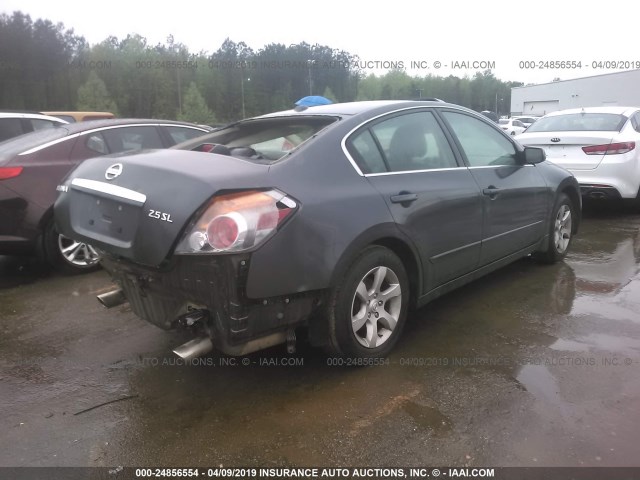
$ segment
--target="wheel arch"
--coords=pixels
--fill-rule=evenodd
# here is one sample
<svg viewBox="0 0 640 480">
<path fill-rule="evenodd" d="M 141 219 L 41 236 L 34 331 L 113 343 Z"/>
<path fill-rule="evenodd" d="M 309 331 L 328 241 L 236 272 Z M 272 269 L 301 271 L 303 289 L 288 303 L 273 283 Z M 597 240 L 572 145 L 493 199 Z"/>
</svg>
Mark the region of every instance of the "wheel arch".
<svg viewBox="0 0 640 480">
<path fill-rule="evenodd" d="M 332 274 L 330 283 L 331 287 L 336 285 L 357 256 L 364 248 L 371 246 L 381 246 L 388 249 L 398 256 L 404 267 L 409 280 L 410 296 L 410 306 L 415 306 L 421 289 L 423 279 L 418 252 L 412 243 L 398 228 L 395 224 L 386 224 L 365 231 L 353 241 L 340 257 Z"/>
<path fill-rule="evenodd" d="M 579 188 L 572 184 L 568 182 L 563 182 L 558 190 L 558 193 L 563 193 L 567 195 L 572 203 L 574 208 L 574 220 L 572 223 L 572 234 L 577 234 L 580 226 L 582 214 L 582 200 Z"/>
<path fill-rule="evenodd" d="M 54 213 L 53 204 L 48 208 L 47 208 L 40 218 L 37 225 L 37 234 L 35 242 L 36 254 L 40 261 L 47 262 L 49 253 L 48 255 L 47 249 L 45 243 L 45 238 L 46 230 L 48 226 L 54 219 Z"/>
<path fill-rule="evenodd" d="M 42 234 L 49 223 L 51 221 L 54 219 L 54 208 L 52 204 L 49 208 L 47 208 L 41 217 L 38 223 L 38 229 L 40 233 L 41 234 Z"/>
</svg>

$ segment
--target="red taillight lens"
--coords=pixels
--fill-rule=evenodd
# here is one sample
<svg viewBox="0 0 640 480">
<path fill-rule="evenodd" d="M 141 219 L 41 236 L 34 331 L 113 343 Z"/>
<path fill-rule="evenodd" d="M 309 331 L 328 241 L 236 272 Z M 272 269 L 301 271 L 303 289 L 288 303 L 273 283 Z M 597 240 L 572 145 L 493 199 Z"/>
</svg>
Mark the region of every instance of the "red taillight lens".
<svg viewBox="0 0 640 480">
<path fill-rule="evenodd" d="M 217 250 L 225 250 L 231 247 L 238 241 L 241 228 L 240 224 L 244 223 L 243 228 L 246 232 L 246 224 L 239 214 L 220 215 L 212 220 L 207 227 L 207 239 L 210 246 Z"/>
<path fill-rule="evenodd" d="M 193 227 L 187 233 L 176 249 L 176 253 L 183 254 L 227 252 L 236 252 L 249 250 L 259 245 L 272 235 L 286 218 L 297 209 L 297 203 L 278 190 L 258 191 L 253 190 L 219 196 L 214 198 Z"/>
<path fill-rule="evenodd" d="M 585 154 L 590 155 L 603 155 L 622 154 L 626 153 L 635 149 L 635 142 L 617 142 L 619 143 L 614 143 L 602 145 L 594 145 L 581 147 Z"/>
<path fill-rule="evenodd" d="M 0 180 L 3 180 L 12 178 L 16 177 L 20 175 L 23 169 L 23 167 L 0 167 Z"/>
</svg>

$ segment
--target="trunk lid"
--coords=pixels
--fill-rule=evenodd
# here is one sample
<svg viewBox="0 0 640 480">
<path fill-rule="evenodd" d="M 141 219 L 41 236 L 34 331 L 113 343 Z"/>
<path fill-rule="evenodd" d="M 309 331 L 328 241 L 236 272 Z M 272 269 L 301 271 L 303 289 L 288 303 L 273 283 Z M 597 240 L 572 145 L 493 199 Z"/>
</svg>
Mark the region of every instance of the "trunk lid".
<svg viewBox="0 0 640 480">
<path fill-rule="evenodd" d="M 591 131 L 575 132 L 525 132 L 515 138 L 523 145 L 544 148 L 548 160 L 570 170 L 589 170 L 597 168 L 605 156 L 604 154 L 588 155 L 583 151 L 581 147 L 592 145 L 607 145 L 611 143 L 614 137 L 618 132 L 608 131 Z"/>
<path fill-rule="evenodd" d="M 62 234 L 91 244 L 106 251 L 145 265 L 158 266 L 168 257 L 196 212 L 219 191 L 267 187 L 268 166 L 233 157 L 207 153 L 176 150 L 155 150 L 129 154 L 113 155 L 86 160 L 66 178 L 64 184 L 58 187 L 60 194 L 55 204 L 56 223 Z"/>
</svg>

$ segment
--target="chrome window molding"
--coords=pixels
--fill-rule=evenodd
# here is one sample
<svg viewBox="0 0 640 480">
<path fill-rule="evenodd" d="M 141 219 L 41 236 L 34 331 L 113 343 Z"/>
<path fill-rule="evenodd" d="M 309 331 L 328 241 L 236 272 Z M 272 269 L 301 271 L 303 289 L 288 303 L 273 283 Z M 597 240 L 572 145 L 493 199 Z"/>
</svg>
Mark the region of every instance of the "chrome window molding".
<svg viewBox="0 0 640 480">
<path fill-rule="evenodd" d="M 391 175 L 395 175 L 413 173 L 439 172 L 447 171 L 466 170 L 468 167 L 461 167 L 456 167 L 438 168 L 428 169 L 410 170 L 391 172 L 383 172 L 377 173 L 363 174 L 364 177 L 374 177 Z"/>
</svg>

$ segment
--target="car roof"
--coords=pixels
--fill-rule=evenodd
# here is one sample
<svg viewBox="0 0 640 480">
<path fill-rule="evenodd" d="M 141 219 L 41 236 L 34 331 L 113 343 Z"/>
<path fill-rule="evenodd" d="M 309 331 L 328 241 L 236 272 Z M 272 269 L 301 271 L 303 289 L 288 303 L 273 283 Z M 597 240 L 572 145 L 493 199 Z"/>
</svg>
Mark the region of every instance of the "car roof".
<svg viewBox="0 0 640 480">
<path fill-rule="evenodd" d="M 605 113 L 623 115 L 628 117 L 633 114 L 640 109 L 639 107 L 628 107 L 606 106 L 600 107 L 587 107 L 563 110 L 552 112 L 546 115 L 548 117 L 553 116 L 570 114 L 589 113 Z"/>
<path fill-rule="evenodd" d="M 437 100 L 378 100 L 376 101 L 359 101 L 306 107 L 271 113 L 255 118 L 265 118 L 278 116 L 313 115 L 329 115 L 348 116 L 380 110 L 381 113 L 395 108 L 427 106 L 450 106 L 460 108 L 460 106 L 451 104 Z"/>
<path fill-rule="evenodd" d="M 23 111 L 17 111 L 13 112 L 5 111 L 0 111 L 0 118 L 26 118 L 35 119 L 48 120 L 56 123 L 65 124 L 70 123 L 66 121 L 57 117 L 42 114 Z"/>
</svg>

